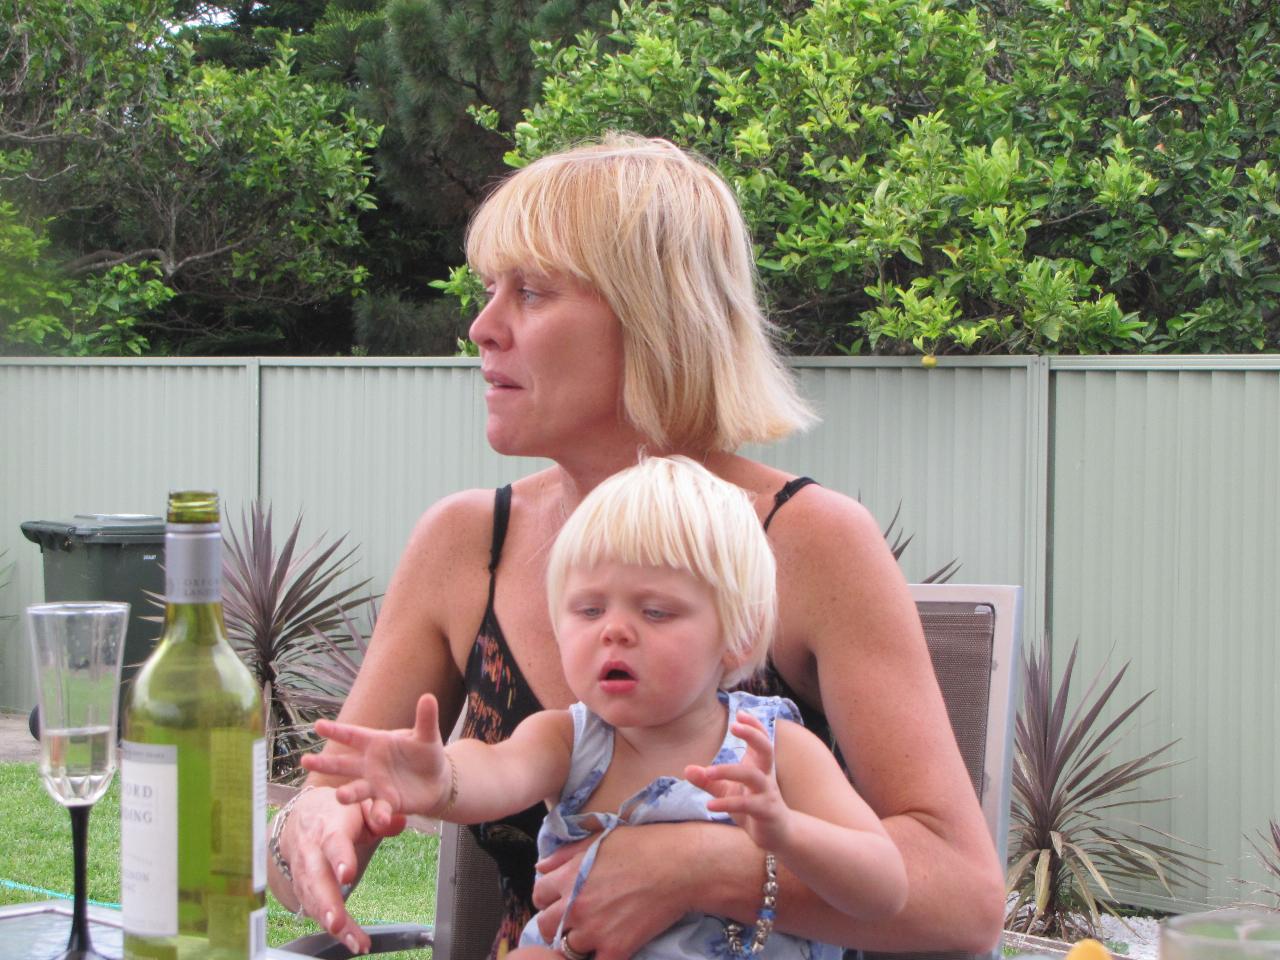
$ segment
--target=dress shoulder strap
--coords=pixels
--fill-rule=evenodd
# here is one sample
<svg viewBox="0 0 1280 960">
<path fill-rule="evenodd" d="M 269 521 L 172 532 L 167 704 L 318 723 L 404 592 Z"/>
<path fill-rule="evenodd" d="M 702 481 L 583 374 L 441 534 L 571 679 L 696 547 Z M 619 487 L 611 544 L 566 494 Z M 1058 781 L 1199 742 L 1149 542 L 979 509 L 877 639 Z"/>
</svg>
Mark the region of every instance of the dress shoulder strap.
<svg viewBox="0 0 1280 960">
<path fill-rule="evenodd" d="M 800 490 L 809 485 L 818 483 L 817 481 L 807 476 L 801 476 L 793 479 L 785 484 L 774 496 L 774 503 L 772 508 L 764 521 L 763 526 L 766 532 L 774 516 L 780 508 L 794 496 Z"/>
<path fill-rule="evenodd" d="M 488 568 L 490 576 L 488 601 L 491 609 L 493 604 L 496 582 L 496 571 L 499 564 L 509 521 L 512 488 L 509 484 L 495 490 L 494 517 L 490 563 Z"/>
</svg>

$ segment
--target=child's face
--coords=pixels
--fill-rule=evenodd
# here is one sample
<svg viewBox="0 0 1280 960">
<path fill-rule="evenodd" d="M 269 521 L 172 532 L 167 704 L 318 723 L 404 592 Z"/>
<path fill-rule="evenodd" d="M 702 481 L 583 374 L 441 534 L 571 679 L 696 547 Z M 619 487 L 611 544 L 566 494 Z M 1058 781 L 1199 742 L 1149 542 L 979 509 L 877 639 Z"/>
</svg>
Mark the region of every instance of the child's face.
<svg viewBox="0 0 1280 960">
<path fill-rule="evenodd" d="M 723 644 L 713 588 L 688 572 L 671 568 L 605 562 L 589 568 L 569 569 L 560 609 L 555 611 L 565 675 L 575 696 L 606 721 L 617 727 L 659 726 L 712 707 L 726 667 L 732 662 Z"/>
</svg>

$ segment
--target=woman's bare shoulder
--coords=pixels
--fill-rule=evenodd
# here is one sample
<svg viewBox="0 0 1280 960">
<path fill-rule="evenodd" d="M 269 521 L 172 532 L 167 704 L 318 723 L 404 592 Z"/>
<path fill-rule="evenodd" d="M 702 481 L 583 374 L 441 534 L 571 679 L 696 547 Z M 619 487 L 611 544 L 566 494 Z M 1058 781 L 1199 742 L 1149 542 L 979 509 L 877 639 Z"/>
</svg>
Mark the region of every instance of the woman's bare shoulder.
<svg viewBox="0 0 1280 960">
<path fill-rule="evenodd" d="M 483 544 L 486 550 L 491 538 L 495 512 L 495 489 L 474 488 L 457 492 L 441 498 L 424 511 L 415 524 L 406 549 L 406 557 L 422 555 L 442 559 L 454 550 L 469 553 Z"/>
</svg>

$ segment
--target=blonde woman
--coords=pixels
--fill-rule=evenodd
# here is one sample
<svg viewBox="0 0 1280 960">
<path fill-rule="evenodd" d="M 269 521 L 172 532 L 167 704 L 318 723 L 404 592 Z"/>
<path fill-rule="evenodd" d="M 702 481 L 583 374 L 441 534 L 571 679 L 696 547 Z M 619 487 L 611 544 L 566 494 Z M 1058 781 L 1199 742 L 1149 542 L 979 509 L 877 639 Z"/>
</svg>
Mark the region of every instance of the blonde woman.
<svg viewBox="0 0 1280 960">
<path fill-rule="evenodd" d="M 891 920 L 866 920 L 837 911 L 785 869 L 778 871 L 777 928 L 827 942 L 876 950 L 989 949 L 998 939 L 1003 909 L 1002 871 L 956 747 L 907 587 L 871 515 L 852 499 L 735 453 L 743 444 L 780 439 L 813 419 L 777 355 L 757 298 L 750 239 L 731 190 L 707 164 L 663 141 L 611 135 L 601 142 L 542 158 L 510 176 L 480 208 L 468 233 L 468 259 L 490 296 L 471 328 L 488 385 L 486 439 L 499 454 L 547 457 L 554 465 L 497 491 L 469 490 L 437 502 L 420 519 L 392 578 L 367 657 L 339 720 L 381 729 L 409 728 L 421 693 L 434 694 L 444 732 L 467 706 L 466 736 L 492 743 L 508 738 L 523 719 L 542 709 L 563 709 L 575 700 L 561 668 L 543 587 L 550 545 L 572 511 L 599 482 L 636 462 L 639 454 L 687 456 L 748 493 L 777 557 L 779 614 L 773 652 L 757 688 L 793 698 L 811 730 L 829 732 L 859 790 L 905 859 L 910 896 Z M 618 828 L 603 847 L 573 906 L 574 951 L 624 959 L 692 909 L 752 925 L 761 907 L 761 854 L 747 835 L 700 822 Z M 369 941 L 344 908 L 341 887 L 356 882 L 379 840 L 400 824 L 371 824 L 368 805 L 343 806 L 334 793 L 342 779 L 316 773 L 273 833 L 271 883 L 281 902 L 304 910 L 357 950 Z M 545 811 L 540 805 L 475 831 L 499 864 L 508 913 L 493 949 L 513 946 L 533 912 L 548 939 L 559 925 L 587 845 L 571 845 L 540 861 L 534 842 Z"/>
</svg>

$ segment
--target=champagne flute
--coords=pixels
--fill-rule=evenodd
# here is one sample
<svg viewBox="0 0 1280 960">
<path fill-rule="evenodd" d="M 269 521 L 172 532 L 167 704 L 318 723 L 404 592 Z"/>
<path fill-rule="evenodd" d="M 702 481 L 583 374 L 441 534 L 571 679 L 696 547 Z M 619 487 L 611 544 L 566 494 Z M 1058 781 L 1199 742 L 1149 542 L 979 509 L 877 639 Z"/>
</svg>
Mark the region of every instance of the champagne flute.
<svg viewBox="0 0 1280 960">
<path fill-rule="evenodd" d="M 55 960 L 107 960 L 93 950 L 88 932 L 85 866 L 88 818 L 91 806 L 105 793 L 115 771 L 119 680 L 130 604 L 104 602 L 44 603 L 26 609 L 26 623 L 33 656 L 39 710 L 42 753 L 40 769 L 47 792 L 70 811 L 72 826 L 75 888 L 72 927 L 66 951 Z"/>
</svg>

